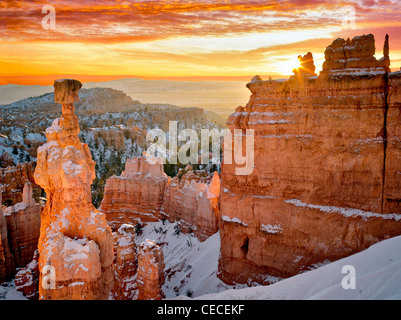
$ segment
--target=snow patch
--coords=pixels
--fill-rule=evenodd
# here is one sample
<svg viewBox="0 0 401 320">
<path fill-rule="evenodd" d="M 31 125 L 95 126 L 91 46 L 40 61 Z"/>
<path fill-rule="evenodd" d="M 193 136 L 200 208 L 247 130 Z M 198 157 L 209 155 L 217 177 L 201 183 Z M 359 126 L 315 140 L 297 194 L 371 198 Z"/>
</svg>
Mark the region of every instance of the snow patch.
<svg viewBox="0 0 401 320">
<path fill-rule="evenodd" d="M 239 219 L 235 217 L 233 218 L 231 218 L 227 216 L 222 216 L 222 220 L 228 222 L 236 223 L 240 224 L 244 226 L 248 226 L 249 225 L 243 222 Z"/>
<path fill-rule="evenodd" d="M 266 225 L 262 224 L 260 230 L 267 233 L 272 234 L 277 234 L 281 233 L 283 229 L 281 225 L 279 224 L 273 224 L 275 225 L 268 224 Z"/>
<path fill-rule="evenodd" d="M 320 211 L 328 213 L 337 213 L 347 217 L 362 217 L 363 220 L 366 220 L 370 218 L 379 218 L 387 220 L 387 219 L 391 220 L 400 221 L 401 219 L 401 214 L 392 213 L 386 214 L 382 214 L 364 211 L 359 209 L 345 208 L 342 207 L 328 206 L 309 204 L 305 203 L 300 200 L 296 199 L 292 199 L 288 200 L 283 201 L 285 202 L 294 205 L 298 207 L 303 207 L 320 210 Z"/>
</svg>

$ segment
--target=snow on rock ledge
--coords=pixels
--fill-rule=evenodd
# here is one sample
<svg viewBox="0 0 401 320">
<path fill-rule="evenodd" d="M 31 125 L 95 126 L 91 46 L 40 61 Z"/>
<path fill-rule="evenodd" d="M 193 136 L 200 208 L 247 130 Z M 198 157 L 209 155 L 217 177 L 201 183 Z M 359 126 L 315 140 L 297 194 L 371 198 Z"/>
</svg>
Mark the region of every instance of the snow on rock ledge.
<svg viewBox="0 0 401 320">
<path fill-rule="evenodd" d="M 326 265 L 314 270 L 309 271 L 278 282 L 268 286 L 261 286 L 237 290 L 228 290 L 220 293 L 203 295 L 196 298 L 202 300 L 235 300 L 239 299 L 244 300 L 252 299 L 257 300 L 305 300 L 303 299 L 316 300 L 320 299 L 327 300 L 380 300 L 384 299 L 397 300 L 401 300 L 401 236 L 382 241 L 361 252 Z M 356 286 L 355 290 L 350 289 L 346 290 L 342 287 L 342 282 L 344 278 L 350 272 L 343 272 L 344 266 L 350 266 L 355 268 L 356 274 L 355 282 Z"/>
</svg>

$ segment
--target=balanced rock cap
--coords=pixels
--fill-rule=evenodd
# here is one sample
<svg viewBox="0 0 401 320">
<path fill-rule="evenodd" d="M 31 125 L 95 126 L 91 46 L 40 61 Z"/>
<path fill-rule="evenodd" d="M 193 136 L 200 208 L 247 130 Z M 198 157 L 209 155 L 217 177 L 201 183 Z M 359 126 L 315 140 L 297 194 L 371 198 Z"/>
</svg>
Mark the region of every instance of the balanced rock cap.
<svg viewBox="0 0 401 320">
<path fill-rule="evenodd" d="M 72 79 L 62 79 L 58 80 L 55 80 L 54 84 L 55 94 L 55 102 L 61 104 L 71 104 L 75 102 L 79 101 L 78 91 L 82 87 L 82 83 L 80 81 Z"/>
</svg>

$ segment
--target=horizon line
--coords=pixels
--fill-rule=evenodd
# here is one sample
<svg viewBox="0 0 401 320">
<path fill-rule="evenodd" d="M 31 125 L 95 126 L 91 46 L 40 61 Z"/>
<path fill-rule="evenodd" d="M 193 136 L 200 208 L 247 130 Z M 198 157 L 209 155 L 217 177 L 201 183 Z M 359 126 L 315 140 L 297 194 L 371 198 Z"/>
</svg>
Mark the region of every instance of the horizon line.
<svg viewBox="0 0 401 320">
<path fill-rule="evenodd" d="M 83 83 L 99 82 L 103 82 L 128 79 L 151 80 L 183 81 L 191 81 L 195 82 L 208 81 L 249 81 L 257 74 L 251 75 L 223 76 L 167 76 L 163 77 L 130 75 L 96 75 L 74 74 L 56 74 L 52 75 L 41 75 L 33 76 L 35 75 L 23 76 L 0 76 L 0 85 L 39 85 L 44 86 L 53 85 L 54 81 L 58 79 L 71 78 L 78 80 Z M 268 75 L 264 75 L 260 74 L 259 76 L 263 78 L 282 79 L 291 77 L 288 75 L 280 75 L 276 74 Z"/>
</svg>

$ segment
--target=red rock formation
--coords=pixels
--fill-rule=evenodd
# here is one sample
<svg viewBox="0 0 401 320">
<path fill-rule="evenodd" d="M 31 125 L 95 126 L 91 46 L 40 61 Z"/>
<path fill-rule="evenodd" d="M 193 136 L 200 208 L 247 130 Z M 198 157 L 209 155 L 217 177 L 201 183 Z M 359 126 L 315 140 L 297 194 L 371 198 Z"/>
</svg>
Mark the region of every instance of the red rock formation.
<svg viewBox="0 0 401 320">
<path fill-rule="evenodd" d="M 2 206 L 0 204 L 0 284 L 9 279 L 15 274 L 15 270 L 14 259 L 10 251 L 8 242 L 7 231 L 7 222 L 3 214 L 2 210 Z M 1 193 L 0 195 L 0 203 L 1 201 Z"/>
<path fill-rule="evenodd" d="M 154 221 L 158 221 L 161 217 L 160 209 L 162 204 L 164 192 L 168 179 L 167 175 L 163 171 L 163 164 L 156 163 L 150 160 L 149 156 L 143 156 L 126 161 L 125 170 L 120 176 L 113 176 L 107 180 L 104 190 L 104 197 L 99 210 L 106 213 L 107 219 L 113 230 L 117 229 L 124 223 L 135 224 L 140 220 L 145 222 Z"/>
<path fill-rule="evenodd" d="M 164 275 L 164 256 L 161 248 L 153 242 L 148 240 L 139 244 L 138 255 L 138 271 L 137 275 L 138 295 L 138 300 L 160 300 L 165 297 L 162 290 L 162 286 L 165 280 Z"/>
<path fill-rule="evenodd" d="M 112 296 L 114 300 L 136 300 L 137 294 L 138 293 L 136 280 L 137 266 L 137 258 L 136 245 L 134 240 L 135 238 L 135 231 L 134 226 L 128 224 L 124 224 L 117 230 L 119 231 L 113 233 L 114 237 L 114 251 L 115 255 L 114 266 L 114 286 L 112 292 Z"/>
<path fill-rule="evenodd" d="M 100 212 L 92 205 L 90 185 L 95 177 L 95 164 L 91 157 L 88 146 L 80 142 L 78 137 L 79 129 L 78 119 L 74 112 L 74 102 L 78 100 L 78 91 L 82 86 L 79 81 L 66 79 L 55 81 L 55 102 L 62 104 L 62 116 L 54 121 L 52 126 L 46 130 L 47 142 L 38 149 L 38 162 L 35 172 L 35 181 L 46 190 L 47 203 L 42 213 L 40 235 L 38 247 L 39 251 L 40 284 L 49 279 L 48 285 L 39 287 L 40 299 L 108 299 L 113 283 L 113 241 L 111 229 L 107 224 L 104 214 Z"/>
<path fill-rule="evenodd" d="M 313 59 L 313 56 L 311 52 L 308 52 L 307 54 L 303 56 L 299 55 L 298 57 L 299 63 L 299 67 L 295 69 L 293 69 L 294 74 L 298 76 L 315 76 L 315 67 Z"/>
<path fill-rule="evenodd" d="M 219 262 L 219 276 L 226 282 L 245 282 L 250 279 L 267 284 L 266 275 L 288 277 L 325 260 L 335 260 L 364 249 L 381 240 L 401 234 L 401 167 L 400 154 L 401 150 L 400 73 L 388 74 L 388 40 L 385 45 L 384 57 L 378 61 L 374 57 L 374 39 L 371 34 L 349 40 L 337 39 L 325 50 L 326 59 L 319 77 L 313 76 L 293 77 L 287 81 L 263 81 L 257 76 L 247 86 L 252 94 L 250 100 L 245 109 L 241 108 L 229 117 L 228 124 L 230 129 L 254 129 L 255 136 L 254 157 L 254 171 L 248 176 L 235 175 L 235 169 L 242 166 L 223 164 L 221 182 L 221 258 Z"/>
<path fill-rule="evenodd" d="M 175 178 L 171 179 L 165 193 L 162 209 L 163 215 L 167 217 L 171 222 L 178 221 L 182 231 L 186 233 L 193 232 L 199 240 L 204 241 L 211 235 L 218 231 L 218 199 L 220 191 L 220 179 L 218 173 L 214 172 L 213 179 L 201 171 L 196 172 L 189 170 L 179 179 L 180 171 Z"/>
<path fill-rule="evenodd" d="M 401 152 L 401 143 L 400 139 L 401 135 L 401 111 L 400 107 L 401 97 L 401 72 L 397 72 L 395 73 L 390 73 L 388 77 L 388 82 L 389 90 L 388 95 L 387 118 L 385 130 L 386 141 L 384 186 L 382 198 L 384 199 L 383 204 L 383 212 L 401 212 L 401 171 L 399 170 L 400 166 Z"/>
<path fill-rule="evenodd" d="M 385 72 L 390 72 L 389 45 L 387 34 L 383 51 L 383 58 L 378 60 L 374 57 L 375 51 L 375 42 L 373 34 L 370 34 L 356 37 L 351 40 L 349 39 L 345 40 L 340 38 L 335 40 L 332 44 L 327 47 L 325 53 L 325 61 L 323 64 L 323 70 L 321 74 L 321 78 L 329 77 L 330 78 L 335 77 L 339 74 L 350 73 L 351 76 L 358 76 L 362 73 L 370 72 L 372 74 L 382 74 Z"/>
<path fill-rule="evenodd" d="M 132 159 L 127 161 L 125 171 L 119 176 L 113 176 L 107 180 L 104 191 L 104 197 L 99 210 L 106 212 L 107 220 L 114 231 L 123 223 L 135 224 L 139 221 L 145 222 L 156 221 L 166 217 L 171 221 L 179 221 L 183 232 L 193 232 L 201 241 L 218 231 L 218 201 L 220 190 L 220 181 L 217 171 L 213 178 L 202 171 L 193 172 L 192 168 L 181 169 L 175 178 L 169 179 L 163 171 L 163 165 L 156 162 L 156 158 L 149 159 L 149 154 L 141 157 Z"/>
<path fill-rule="evenodd" d="M 22 163 L 18 164 L 14 167 L 8 167 L 4 169 L 0 169 L 0 185 L 2 185 L 1 191 L 2 193 L 3 202 L 7 202 L 7 205 L 13 205 L 22 201 L 22 196 L 24 185 L 28 182 L 32 183 L 35 197 L 40 196 L 41 192 L 41 188 L 35 184 L 34 179 L 34 174 L 36 163 L 34 162 L 30 162 L 28 163 Z"/>
<path fill-rule="evenodd" d="M 8 237 L 8 243 L 12 256 L 13 254 L 15 267 L 19 268 L 24 267 L 32 260 L 32 257 L 37 247 L 39 237 L 41 220 L 41 206 L 35 202 L 32 196 L 32 186 L 30 182 L 26 182 L 23 192 L 23 201 L 13 206 L 8 207 L 4 211 L 5 218 L 6 216 Z"/>
<path fill-rule="evenodd" d="M 31 300 L 38 300 L 39 296 L 39 262 L 38 264 L 39 254 L 37 249 L 34 253 L 33 260 L 25 267 L 19 270 L 15 277 L 15 286 L 16 290 L 21 291 L 24 295 L 26 297 Z"/>
</svg>

